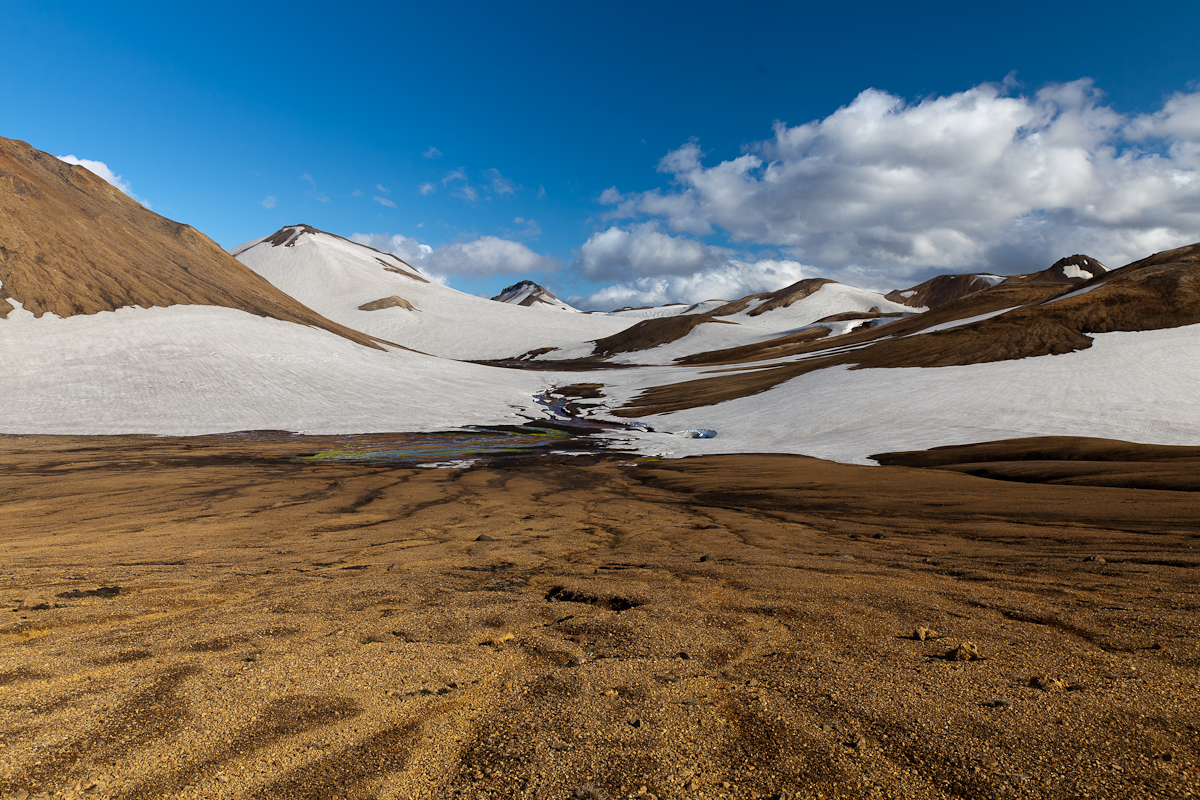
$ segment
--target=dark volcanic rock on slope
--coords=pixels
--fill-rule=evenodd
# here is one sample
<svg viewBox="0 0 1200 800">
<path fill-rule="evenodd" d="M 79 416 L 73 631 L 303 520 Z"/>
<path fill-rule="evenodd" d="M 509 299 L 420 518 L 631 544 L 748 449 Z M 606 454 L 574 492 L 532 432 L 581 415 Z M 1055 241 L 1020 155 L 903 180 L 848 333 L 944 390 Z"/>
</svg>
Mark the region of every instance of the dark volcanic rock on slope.
<svg viewBox="0 0 1200 800">
<path fill-rule="evenodd" d="M 83 167 L 70 165 L 21 141 L 0 138 L 0 319 L 14 309 L 4 298 L 13 298 L 38 317 L 50 312 L 61 317 L 109 311 L 128 306 L 152 307 L 185 304 L 223 306 L 262 316 L 321 328 L 365 345 L 377 347 L 373 338 L 330 321 L 278 290 L 200 232 L 149 211 Z"/>
</svg>

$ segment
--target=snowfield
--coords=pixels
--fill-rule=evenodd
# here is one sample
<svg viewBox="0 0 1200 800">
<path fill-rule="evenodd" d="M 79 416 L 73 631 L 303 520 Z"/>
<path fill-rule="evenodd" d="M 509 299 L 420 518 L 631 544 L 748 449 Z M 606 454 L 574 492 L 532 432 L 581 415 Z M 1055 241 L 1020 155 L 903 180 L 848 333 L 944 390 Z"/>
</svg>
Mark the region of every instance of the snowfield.
<svg viewBox="0 0 1200 800">
<path fill-rule="evenodd" d="M 644 454 L 672 456 L 744 452 L 786 452 L 851 463 L 869 463 L 872 454 L 1021 437 L 1057 435 L 1107 438 L 1154 444 L 1200 445 L 1200 368 L 1200 324 L 1163 330 L 1097 334 L 1092 348 L 1068 354 L 956 367 L 851 370 L 842 365 L 797 377 L 761 394 L 710 406 L 641 418 L 659 432 L 619 434 Z M 592 374 L 608 384 L 609 406 L 616 407 L 634 397 L 642 388 L 715 374 L 713 372 L 660 369 Z M 710 439 L 679 438 L 671 432 L 711 428 L 717 435 Z"/>
<path fill-rule="evenodd" d="M 430 357 L 398 349 L 374 350 L 321 330 L 221 307 L 182 305 L 165 308 L 133 308 L 63 319 L 48 314 L 39 319 L 19 308 L 0 323 L 0 434 L 137 434 L 186 435 L 268 429 L 308 433 L 350 433 L 447 430 L 469 425 L 522 423 L 521 414 L 544 416 L 531 397 L 549 386 L 550 378 L 539 373 L 500 369 Z"/>
</svg>

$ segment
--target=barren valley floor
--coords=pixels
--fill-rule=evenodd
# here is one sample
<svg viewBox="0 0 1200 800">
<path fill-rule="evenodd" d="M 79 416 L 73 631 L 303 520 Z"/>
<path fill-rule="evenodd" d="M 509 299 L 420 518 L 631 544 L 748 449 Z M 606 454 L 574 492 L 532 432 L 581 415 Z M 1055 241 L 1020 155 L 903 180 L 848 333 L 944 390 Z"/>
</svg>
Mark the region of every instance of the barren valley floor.
<svg viewBox="0 0 1200 800">
<path fill-rule="evenodd" d="M 1078 485 L 990 479 L 941 469 L 851 466 L 782 455 L 717 456 L 631 465 L 617 457 L 544 458 L 455 471 L 297 462 L 263 443 L 138 437 L 7 437 L 0 443 L 0 797 L 223 798 L 718 798 L 1187 797 L 1200 792 L 1200 650 L 1197 644 L 1200 492 Z"/>
</svg>

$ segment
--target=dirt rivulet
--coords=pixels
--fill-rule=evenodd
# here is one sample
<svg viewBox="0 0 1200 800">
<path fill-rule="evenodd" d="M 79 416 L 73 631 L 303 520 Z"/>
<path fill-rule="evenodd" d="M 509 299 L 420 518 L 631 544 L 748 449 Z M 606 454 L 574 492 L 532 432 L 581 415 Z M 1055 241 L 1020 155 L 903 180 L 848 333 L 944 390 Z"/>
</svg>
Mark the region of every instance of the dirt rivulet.
<svg viewBox="0 0 1200 800">
<path fill-rule="evenodd" d="M 1197 647 L 1200 495 L 1191 492 L 998 481 L 941 470 L 850 466 L 780 455 L 720 456 L 632 465 L 614 458 L 553 459 L 457 471 L 293 462 L 275 446 L 182 439 L 0 437 L 0 795 L 132 798 L 754 798 L 1188 797 L 1200 791 L 1200 654 Z"/>
</svg>

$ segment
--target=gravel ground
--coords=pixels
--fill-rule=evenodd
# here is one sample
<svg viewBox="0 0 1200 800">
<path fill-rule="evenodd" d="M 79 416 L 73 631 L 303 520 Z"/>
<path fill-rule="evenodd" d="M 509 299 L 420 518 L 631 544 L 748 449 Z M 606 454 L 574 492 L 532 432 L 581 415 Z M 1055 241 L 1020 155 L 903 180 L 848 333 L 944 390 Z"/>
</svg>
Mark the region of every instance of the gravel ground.
<svg viewBox="0 0 1200 800">
<path fill-rule="evenodd" d="M 292 462 L 270 443 L 174 439 L 0 437 L 0 798 L 971 798 L 1188 797 L 1200 792 L 1200 654 L 1197 647 L 1198 493 L 1010 483 L 933 470 L 855 467 L 790 456 L 727 456 L 633 465 L 606 458 L 547 459 L 454 471 Z"/>
</svg>

